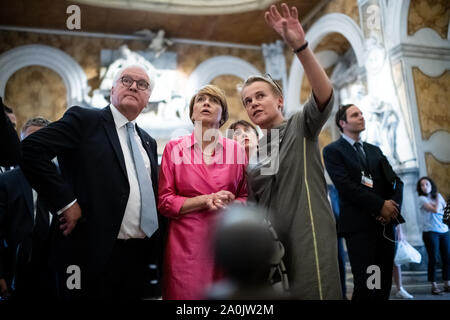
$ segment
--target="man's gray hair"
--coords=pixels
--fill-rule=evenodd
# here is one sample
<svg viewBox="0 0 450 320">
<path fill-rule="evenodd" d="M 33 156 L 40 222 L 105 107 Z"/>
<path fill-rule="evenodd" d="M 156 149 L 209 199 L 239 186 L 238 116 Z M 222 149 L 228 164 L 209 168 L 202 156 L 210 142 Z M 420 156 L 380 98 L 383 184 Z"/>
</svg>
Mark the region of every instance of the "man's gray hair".
<svg viewBox="0 0 450 320">
<path fill-rule="evenodd" d="M 138 68 L 144 71 L 147 75 L 149 79 L 149 81 L 150 89 L 152 92 L 155 86 L 156 70 L 152 68 L 145 66 L 141 64 L 128 64 L 124 65 L 118 70 L 113 79 L 113 83 L 112 86 L 114 87 L 124 71 L 127 69 L 132 68 Z"/>
<path fill-rule="evenodd" d="M 25 123 L 22 129 L 22 132 L 25 132 L 29 127 L 34 126 L 40 127 L 44 127 L 48 126 L 51 122 L 47 119 L 41 116 L 37 116 L 30 119 Z"/>
</svg>

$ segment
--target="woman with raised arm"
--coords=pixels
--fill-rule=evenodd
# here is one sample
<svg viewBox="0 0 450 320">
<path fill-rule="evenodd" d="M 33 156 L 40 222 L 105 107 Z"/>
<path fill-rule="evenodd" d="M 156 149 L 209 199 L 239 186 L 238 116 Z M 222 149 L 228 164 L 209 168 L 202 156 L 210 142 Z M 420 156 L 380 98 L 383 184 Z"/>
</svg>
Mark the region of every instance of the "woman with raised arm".
<svg viewBox="0 0 450 320">
<path fill-rule="evenodd" d="M 333 106 L 334 99 L 332 86 L 326 74 L 316 59 L 308 44 L 295 7 L 289 9 L 286 4 L 281 4 L 281 14 L 273 4 L 265 15 L 266 21 L 283 39 L 287 46 L 291 48 L 302 64 L 306 75 L 312 87 L 312 95 L 302 110 L 285 120 L 283 113 L 284 102 L 281 88 L 270 77 L 252 76 L 245 81 L 241 93 L 243 104 L 251 121 L 261 127 L 266 135 L 259 141 L 259 157 L 257 165 L 248 170 L 249 198 L 263 206 L 270 209 L 272 222 L 286 250 L 285 261 L 293 299 L 341 299 L 341 293 L 337 253 L 337 238 L 334 218 L 327 197 L 327 188 L 318 147 L 318 135 L 329 116 Z"/>
</svg>

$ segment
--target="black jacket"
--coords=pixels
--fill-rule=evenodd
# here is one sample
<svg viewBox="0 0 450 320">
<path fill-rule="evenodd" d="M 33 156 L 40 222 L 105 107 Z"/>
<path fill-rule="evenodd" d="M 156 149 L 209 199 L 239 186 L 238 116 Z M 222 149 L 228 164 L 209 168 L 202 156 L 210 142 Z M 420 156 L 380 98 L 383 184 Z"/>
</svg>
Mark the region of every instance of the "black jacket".
<svg viewBox="0 0 450 320">
<path fill-rule="evenodd" d="M 20 270 L 25 267 L 26 262 L 30 260 L 32 252 L 32 241 L 40 240 L 42 246 L 46 246 L 46 243 L 49 229 L 44 229 L 42 234 L 37 236 L 34 233 L 34 210 L 32 189 L 22 172 L 20 168 L 16 168 L 0 175 L 0 278 L 5 278 L 10 286 L 12 278 L 21 273 Z M 42 218 L 48 222 L 48 211 L 47 217 Z M 39 210 L 35 214 L 43 214 Z M 15 279 L 16 283 L 19 280 Z"/>
<path fill-rule="evenodd" d="M 20 156 L 19 139 L 15 130 L 11 122 L 5 113 L 1 96 L 0 98 L 0 166 L 13 166 L 19 164 Z"/>
<path fill-rule="evenodd" d="M 50 209 L 54 214 L 76 198 L 82 210 L 82 217 L 70 235 L 66 237 L 60 231 L 54 240 L 56 247 L 54 256 L 63 269 L 72 264 L 81 264 L 85 271 L 102 272 L 110 257 L 122 223 L 130 189 L 124 159 L 112 114 L 109 106 L 101 110 L 84 108 L 75 106 L 70 108 L 61 119 L 38 131 L 31 135 L 22 142 L 23 161 L 22 169 L 33 187 L 47 202 Z M 155 199 L 157 199 L 157 150 L 156 141 L 136 125 L 137 132 L 149 157 L 151 165 L 151 175 Z M 160 227 L 150 238 L 148 251 L 144 253 L 153 261 L 157 258 L 159 264 L 162 253 L 162 219 L 160 215 Z M 58 173 L 51 160 L 57 155 L 62 176 Z"/>
<path fill-rule="evenodd" d="M 359 231 L 374 228 L 379 222 L 375 220 L 379 214 L 385 200 L 391 199 L 397 202 L 401 207 L 403 188 L 403 183 L 394 172 L 382 152 L 377 146 L 364 142 L 363 146 L 367 159 L 369 172 L 373 180 L 373 188 L 367 187 L 361 184 L 361 169 L 356 151 L 343 137 L 325 147 L 323 151 L 324 162 L 328 173 L 339 193 L 340 207 L 340 216 L 338 224 L 338 232 L 342 233 Z M 398 219 L 400 223 L 404 222 L 403 217 L 399 215 Z M 391 223 L 397 223 L 395 220 Z"/>
</svg>

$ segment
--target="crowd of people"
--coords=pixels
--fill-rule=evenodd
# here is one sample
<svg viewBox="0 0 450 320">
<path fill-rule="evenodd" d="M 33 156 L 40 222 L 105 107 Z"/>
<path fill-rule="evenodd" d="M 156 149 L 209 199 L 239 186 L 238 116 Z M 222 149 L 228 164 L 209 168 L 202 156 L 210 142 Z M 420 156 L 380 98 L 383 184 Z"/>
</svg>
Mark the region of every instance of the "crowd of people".
<svg viewBox="0 0 450 320">
<path fill-rule="evenodd" d="M 282 88 L 269 76 L 252 75 L 243 84 L 241 94 L 242 103 L 252 123 L 240 120 L 230 125 L 228 138 L 222 136 L 220 129 L 228 119 L 227 99 L 223 90 L 213 85 L 207 85 L 197 90 L 190 100 L 189 115 L 194 127 L 192 134 L 169 141 L 165 148 L 158 168 L 156 141 L 136 124 L 136 119 L 146 106 L 155 84 L 154 75 L 141 65 L 126 65 L 115 75 L 111 90 L 111 103 L 103 109 L 91 109 L 74 106 L 67 110 L 62 118 L 52 123 L 41 117 L 30 119 L 22 129 L 21 143 L 15 132 L 15 120 L 7 109 L 0 111 L 2 152 L 0 183 L 0 295 L 13 299 L 50 298 L 65 300 L 91 299 L 142 299 L 150 296 L 170 300 L 207 299 L 211 288 L 228 277 L 226 266 L 217 262 L 214 244 L 215 233 L 230 204 L 254 208 L 266 221 L 274 245 L 271 252 L 261 247 L 264 256 L 282 265 L 280 278 L 287 279 L 282 292 L 273 291 L 273 295 L 306 300 L 337 300 L 346 298 L 345 273 L 342 238 L 345 242 L 354 280 L 353 300 L 387 300 L 391 291 L 397 226 L 405 221 L 401 214 L 403 184 L 379 148 L 361 140 L 361 133 L 365 128 L 364 116 L 359 108 L 352 104 L 340 106 L 334 118 L 342 137 L 324 148 L 323 159 L 335 192 L 329 192 L 318 144 L 319 133 L 332 112 L 335 97 L 331 83 L 309 47 L 296 8 L 282 4 L 280 12 L 274 5 L 265 14 L 266 23 L 279 34 L 301 62 L 313 92 L 301 111 L 285 119 Z M 445 203 L 431 178 L 425 177 L 418 181 L 419 203 L 424 220 L 423 239 L 429 256 L 428 275 L 433 294 L 442 294 L 436 282 L 436 255 L 440 252 L 443 268 L 444 291 L 449 291 L 449 232 L 441 217 Z M 380 285 L 368 286 L 371 265 L 380 269 Z M 268 267 L 256 278 L 265 280 L 268 287 L 275 282 L 273 269 Z M 149 294 L 151 279 L 161 285 Z M 149 265 L 154 266 L 155 273 L 149 273 Z M 246 239 L 233 233 L 236 239 Z"/>
</svg>

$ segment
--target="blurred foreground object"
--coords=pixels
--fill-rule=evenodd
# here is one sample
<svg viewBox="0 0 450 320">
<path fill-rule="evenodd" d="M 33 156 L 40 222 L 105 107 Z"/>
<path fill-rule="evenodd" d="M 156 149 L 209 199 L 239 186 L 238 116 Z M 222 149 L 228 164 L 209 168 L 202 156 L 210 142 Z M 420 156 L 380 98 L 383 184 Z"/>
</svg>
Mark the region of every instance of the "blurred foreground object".
<svg viewBox="0 0 450 320">
<path fill-rule="evenodd" d="M 210 299 L 280 299 L 288 297 L 288 282 L 282 258 L 284 254 L 284 248 L 269 223 L 264 219 L 265 215 L 263 209 L 253 206 L 232 205 L 228 208 L 218 226 L 214 243 L 216 261 L 225 271 L 227 279 L 213 286 L 207 295 Z"/>
</svg>

